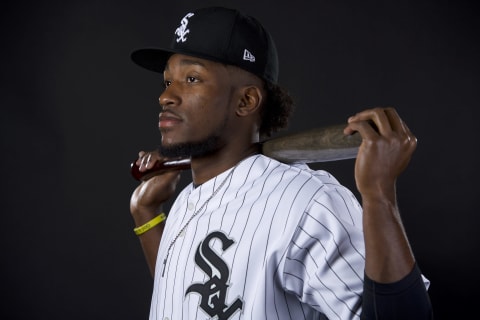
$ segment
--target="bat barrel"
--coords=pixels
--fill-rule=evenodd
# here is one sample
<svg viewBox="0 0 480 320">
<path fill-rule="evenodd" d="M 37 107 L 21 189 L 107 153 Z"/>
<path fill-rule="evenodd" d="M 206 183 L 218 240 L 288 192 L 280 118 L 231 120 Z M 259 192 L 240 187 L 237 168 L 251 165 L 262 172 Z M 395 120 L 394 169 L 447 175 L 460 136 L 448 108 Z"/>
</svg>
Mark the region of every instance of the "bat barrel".
<svg viewBox="0 0 480 320">
<path fill-rule="evenodd" d="M 291 134 L 265 141 L 262 145 L 262 153 L 285 163 L 301 162 L 306 163 L 324 162 L 351 159 L 355 158 L 358 152 L 358 149 L 362 141 L 361 136 L 357 133 L 348 136 L 343 133 L 343 129 L 347 126 L 342 124 L 312 129 L 300 132 L 296 134 Z"/>
</svg>

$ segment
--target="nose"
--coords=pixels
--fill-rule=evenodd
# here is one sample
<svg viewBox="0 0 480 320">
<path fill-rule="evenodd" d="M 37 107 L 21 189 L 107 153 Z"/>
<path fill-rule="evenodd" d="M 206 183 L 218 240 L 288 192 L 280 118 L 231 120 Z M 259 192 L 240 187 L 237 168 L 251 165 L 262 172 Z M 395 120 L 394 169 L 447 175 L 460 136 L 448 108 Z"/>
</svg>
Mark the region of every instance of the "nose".
<svg viewBox="0 0 480 320">
<path fill-rule="evenodd" d="M 180 100 L 180 98 L 178 94 L 175 89 L 173 84 L 170 84 L 161 94 L 159 97 L 159 103 L 162 107 L 171 106 L 175 106 L 179 104 Z"/>
</svg>

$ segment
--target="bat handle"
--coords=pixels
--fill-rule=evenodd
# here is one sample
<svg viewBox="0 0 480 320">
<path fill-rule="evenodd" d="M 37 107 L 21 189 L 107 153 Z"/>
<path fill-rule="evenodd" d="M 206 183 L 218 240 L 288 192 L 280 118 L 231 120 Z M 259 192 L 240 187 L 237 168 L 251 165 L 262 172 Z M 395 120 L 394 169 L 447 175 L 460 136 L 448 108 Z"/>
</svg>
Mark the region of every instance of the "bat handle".
<svg viewBox="0 0 480 320">
<path fill-rule="evenodd" d="M 136 165 L 136 161 L 131 162 L 131 174 L 136 180 L 141 181 L 145 181 L 156 175 L 162 174 L 167 171 L 180 170 L 185 170 L 190 169 L 190 159 L 178 159 L 180 160 L 175 160 L 157 161 L 152 168 L 146 171 L 142 172 L 139 170 L 139 166 Z"/>
</svg>

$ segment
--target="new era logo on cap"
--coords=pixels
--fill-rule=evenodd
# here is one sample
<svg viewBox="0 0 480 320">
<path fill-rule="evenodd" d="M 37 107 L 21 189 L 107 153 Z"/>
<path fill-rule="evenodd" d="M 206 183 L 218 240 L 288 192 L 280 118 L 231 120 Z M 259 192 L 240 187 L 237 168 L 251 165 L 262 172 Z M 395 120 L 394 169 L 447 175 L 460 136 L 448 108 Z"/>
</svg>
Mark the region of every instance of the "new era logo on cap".
<svg viewBox="0 0 480 320">
<path fill-rule="evenodd" d="M 255 56 L 250 52 L 246 49 L 245 48 L 243 56 L 243 60 L 253 62 L 255 62 Z"/>
</svg>

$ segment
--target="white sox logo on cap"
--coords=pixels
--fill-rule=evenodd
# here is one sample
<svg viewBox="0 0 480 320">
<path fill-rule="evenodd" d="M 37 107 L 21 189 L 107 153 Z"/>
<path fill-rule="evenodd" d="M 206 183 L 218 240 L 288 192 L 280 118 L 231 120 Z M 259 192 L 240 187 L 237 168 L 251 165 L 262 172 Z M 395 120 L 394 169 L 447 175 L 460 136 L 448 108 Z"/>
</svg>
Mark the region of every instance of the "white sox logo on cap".
<svg viewBox="0 0 480 320">
<path fill-rule="evenodd" d="M 188 23 L 189 21 L 187 20 L 195 14 L 193 13 L 189 13 L 183 17 L 181 21 L 181 25 L 175 30 L 175 34 L 179 37 L 176 39 L 177 43 L 181 41 L 181 42 L 185 42 L 187 40 L 186 36 L 190 31 L 191 30 L 187 29 Z"/>
</svg>

